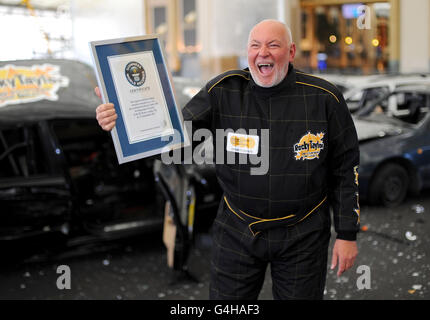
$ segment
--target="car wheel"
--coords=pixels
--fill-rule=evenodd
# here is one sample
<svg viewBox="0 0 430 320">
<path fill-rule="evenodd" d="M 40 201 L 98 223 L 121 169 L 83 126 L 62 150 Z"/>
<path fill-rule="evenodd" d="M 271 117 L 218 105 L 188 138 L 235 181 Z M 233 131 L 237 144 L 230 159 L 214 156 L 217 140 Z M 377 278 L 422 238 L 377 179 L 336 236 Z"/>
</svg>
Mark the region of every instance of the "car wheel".
<svg viewBox="0 0 430 320">
<path fill-rule="evenodd" d="M 407 171 L 400 165 L 394 163 L 390 163 L 385 165 L 377 171 L 369 189 L 369 197 L 371 204 L 381 204 L 386 207 L 394 207 L 402 203 L 406 196 L 409 183 L 409 179 Z"/>
</svg>

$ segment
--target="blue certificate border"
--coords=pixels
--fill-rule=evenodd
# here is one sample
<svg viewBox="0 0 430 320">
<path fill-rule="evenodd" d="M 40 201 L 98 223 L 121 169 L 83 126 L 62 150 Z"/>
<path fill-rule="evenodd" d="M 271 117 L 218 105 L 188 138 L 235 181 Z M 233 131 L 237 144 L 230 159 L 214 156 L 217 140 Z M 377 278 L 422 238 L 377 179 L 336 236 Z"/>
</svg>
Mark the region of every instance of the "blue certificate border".
<svg viewBox="0 0 430 320">
<path fill-rule="evenodd" d="M 168 73 L 158 37 L 150 39 L 132 40 L 114 43 L 98 44 L 94 45 L 95 52 L 106 90 L 108 101 L 114 104 L 118 117 L 116 124 L 116 130 L 123 158 L 134 156 L 146 152 L 163 148 L 172 143 L 173 135 L 167 136 L 130 144 L 127 134 L 113 79 L 108 60 L 109 56 L 120 55 L 145 51 L 152 51 L 154 56 L 162 87 L 172 124 L 173 129 L 180 133 L 180 140 L 174 143 L 185 143 L 185 138 L 180 117 L 178 115 L 178 109 L 174 97 Z"/>
</svg>

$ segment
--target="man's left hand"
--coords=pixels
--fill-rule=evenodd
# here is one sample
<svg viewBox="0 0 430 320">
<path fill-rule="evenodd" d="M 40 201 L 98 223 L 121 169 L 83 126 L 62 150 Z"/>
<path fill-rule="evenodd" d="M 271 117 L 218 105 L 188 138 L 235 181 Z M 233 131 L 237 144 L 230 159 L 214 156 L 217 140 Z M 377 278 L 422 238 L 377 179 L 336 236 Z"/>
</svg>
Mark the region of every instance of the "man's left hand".
<svg viewBox="0 0 430 320">
<path fill-rule="evenodd" d="M 334 245 L 332 257 L 331 268 L 333 270 L 339 262 L 338 270 L 337 275 L 338 277 L 345 271 L 351 268 L 353 265 L 358 252 L 356 241 L 349 241 L 345 240 L 337 239 Z"/>
</svg>

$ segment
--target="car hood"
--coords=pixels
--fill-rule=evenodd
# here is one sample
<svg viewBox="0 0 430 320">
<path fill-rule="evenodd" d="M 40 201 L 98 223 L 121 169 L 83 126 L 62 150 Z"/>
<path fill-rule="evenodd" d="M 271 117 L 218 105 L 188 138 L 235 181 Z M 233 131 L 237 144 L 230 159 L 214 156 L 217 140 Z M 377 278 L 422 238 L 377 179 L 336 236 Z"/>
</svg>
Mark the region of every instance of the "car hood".
<svg viewBox="0 0 430 320">
<path fill-rule="evenodd" d="M 410 131 L 411 129 L 410 125 L 401 122 L 395 119 L 384 116 L 374 116 L 370 117 L 361 117 L 359 118 L 353 117 L 355 126 L 357 131 L 359 141 L 361 142 L 372 139 L 398 135 Z"/>
</svg>

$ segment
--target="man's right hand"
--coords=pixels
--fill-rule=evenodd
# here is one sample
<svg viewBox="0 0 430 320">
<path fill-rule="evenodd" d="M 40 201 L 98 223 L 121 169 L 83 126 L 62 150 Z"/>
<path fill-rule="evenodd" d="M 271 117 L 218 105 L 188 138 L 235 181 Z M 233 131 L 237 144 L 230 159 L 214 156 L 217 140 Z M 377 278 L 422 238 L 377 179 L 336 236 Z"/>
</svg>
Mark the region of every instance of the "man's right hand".
<svg viewBox="0 0 430 320">
<path fill-rule="evenodd" d="M 112 130 L 116 123 L 117 115 L 113 104 L 111 103 L 106 103 L 108 104 L 103 104 L 99 105 L 96 109 L 96 120 L 97 118 L 99 124 L 103 130 L 107 131 L 111 131 Z M 95 91 L 96 95 L 101 99 L 100 89 L 96 86 Z"/>
</svg>

